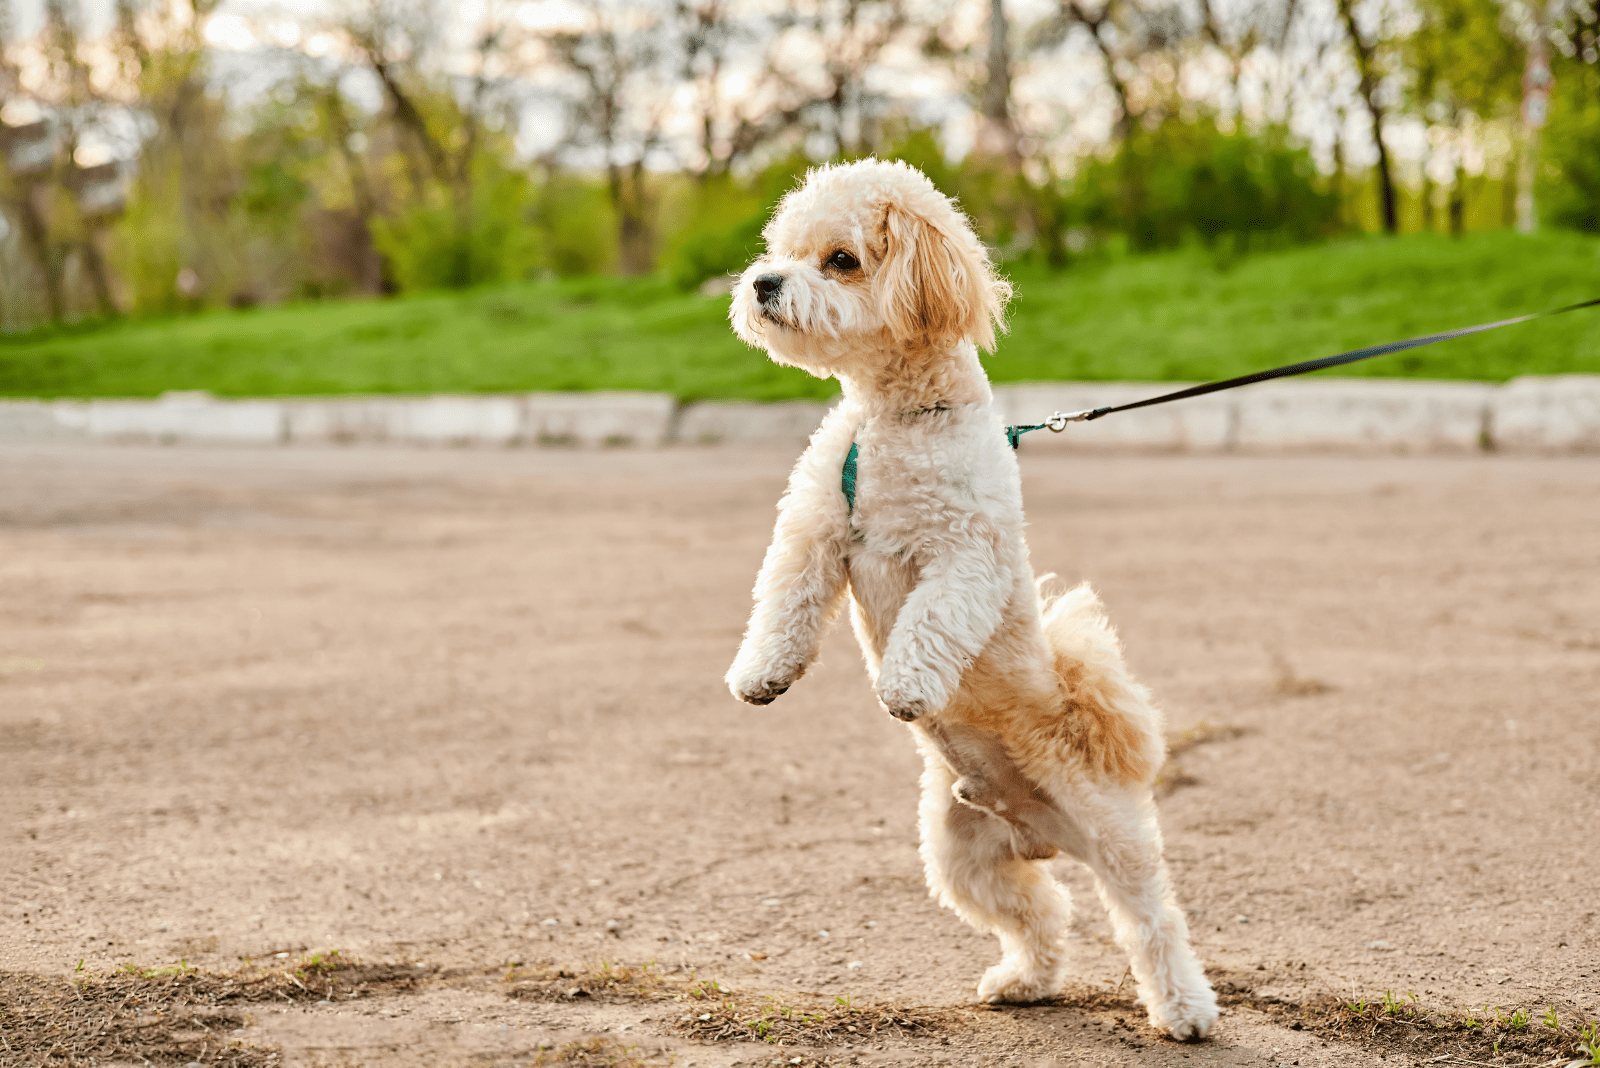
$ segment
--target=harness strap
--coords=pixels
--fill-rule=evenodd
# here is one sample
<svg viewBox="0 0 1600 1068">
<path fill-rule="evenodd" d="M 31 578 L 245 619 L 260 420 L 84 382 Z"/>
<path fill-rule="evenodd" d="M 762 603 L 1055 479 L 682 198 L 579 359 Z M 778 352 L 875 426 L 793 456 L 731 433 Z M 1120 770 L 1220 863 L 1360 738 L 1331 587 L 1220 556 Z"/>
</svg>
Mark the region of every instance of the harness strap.
<svg viewBox="0 0 1600 1068">
<path fill-rule="evenodd" d="M 852 441 L 841 471 L 841 489 L 847 501 L 847 512 L 853 512 L 857 483 L 859 450 L 856 442 Z M 1004 432 L 1013 450 L 1019 447 L 1021 434 L 1044 428 L 1047 424 L 1020 426 L 1006 426 Z"/>
<path fill-rule="evenodd" d="M 853 440 L 843 465 L 841 476 L 841 488 L 847 501 L 847 511 L 853 513 L 857 479 L 858 446 Z"/>
</svg>

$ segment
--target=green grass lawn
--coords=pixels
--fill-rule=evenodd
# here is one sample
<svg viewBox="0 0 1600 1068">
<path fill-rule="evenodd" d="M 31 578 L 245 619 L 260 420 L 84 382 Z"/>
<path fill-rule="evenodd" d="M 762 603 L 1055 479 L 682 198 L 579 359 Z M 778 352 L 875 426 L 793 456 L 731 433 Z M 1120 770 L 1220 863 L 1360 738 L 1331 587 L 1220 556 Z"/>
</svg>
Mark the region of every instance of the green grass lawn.
<svg viewBox="0 0 1600 1068">
<path fill-rule="evenodd" d="M 772 364 L 734 339 L 725 322 L 727 301 L 683 294 L 656 280 L 580 279 L 388 300 L 325 302 L 0 338 L 0 395 L 41 397 L 152 396 L 167 390 L 208 390 L 224 396 L 410 392 L 632 389 L 667 391 L 685 399 L 827 397 L 836 386 Z M 1398 239 L 1362 238 L 1252 256 L 1221 270 L 1199 251 L 1089 261 L 1062 272 L 1017 270 L 1010 333 L 987 364 L 994 380 L 1203 380 L 1600 297 L 1600 239 L 1568 233 L 1494 233 L 1453 240 L 1421 234 Z M 1501 381 L 1521 374 L 1600 373 L 1599 309 L 1361 363 L 1334 373 Z"/>
</svg>

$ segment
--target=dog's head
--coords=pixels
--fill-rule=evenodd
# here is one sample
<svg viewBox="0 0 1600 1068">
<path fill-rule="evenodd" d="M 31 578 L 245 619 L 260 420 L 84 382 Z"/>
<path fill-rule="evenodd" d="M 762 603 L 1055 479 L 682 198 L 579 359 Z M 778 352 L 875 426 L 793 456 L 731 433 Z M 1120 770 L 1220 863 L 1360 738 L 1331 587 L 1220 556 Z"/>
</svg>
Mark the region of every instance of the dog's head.
<svg viewBox="0 0 1600 1068">
<path fill-rule="evenodd" d="M 991 352 L 1011 286 L 996 276 L 988 255 L 964 216 L 922 173 L 905 163 L 866 160 L 816 169 L 783 199 L 763 233 L 768 250 L 745 271 L 735 288 L 730 316 L 735 332 L 749 344 L 765 349 L 774 359 L 822 376 L 863 371 L 862 362 L 947 352 L 965 340 Z"/>
</svg>

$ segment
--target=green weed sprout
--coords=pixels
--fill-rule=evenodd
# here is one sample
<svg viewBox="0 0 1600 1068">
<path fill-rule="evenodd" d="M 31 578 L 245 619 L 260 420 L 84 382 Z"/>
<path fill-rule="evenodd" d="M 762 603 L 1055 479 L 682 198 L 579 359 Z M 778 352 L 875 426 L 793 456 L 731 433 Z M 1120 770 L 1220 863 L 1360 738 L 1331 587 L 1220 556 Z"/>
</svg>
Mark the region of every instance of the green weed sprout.
<svg viewBox="0 0 1600 1068">
<path fill-rule="evenodd" d="M 1600 1021 L 1594 1021 L 1585 1025 L 1580 1032 L 1578 1048 L 1588 1059 L 1586 1063 L 1591 1066 L 1600 1066 Z"/>
</svg>

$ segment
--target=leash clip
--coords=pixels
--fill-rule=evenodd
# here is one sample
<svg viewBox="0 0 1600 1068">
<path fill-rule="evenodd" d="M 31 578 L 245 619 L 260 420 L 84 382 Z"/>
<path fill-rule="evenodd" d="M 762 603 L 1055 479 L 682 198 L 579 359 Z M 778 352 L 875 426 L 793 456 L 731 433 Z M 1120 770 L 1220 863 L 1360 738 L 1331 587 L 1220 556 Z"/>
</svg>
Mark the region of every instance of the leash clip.
<svg viewBox="0 0 1600 1068">
<path fill-rule="evenodd" d="M 1044 425 L 1050 430 L 1058 433 L 1064 431 L 1067 425 L 1072 422 L 1089 420 L 1096 409 L 1086 409 L 1079 411 L 1064 413 L 1058 411 L 1054 413 L 1044 421 Z"/>
</svg>

